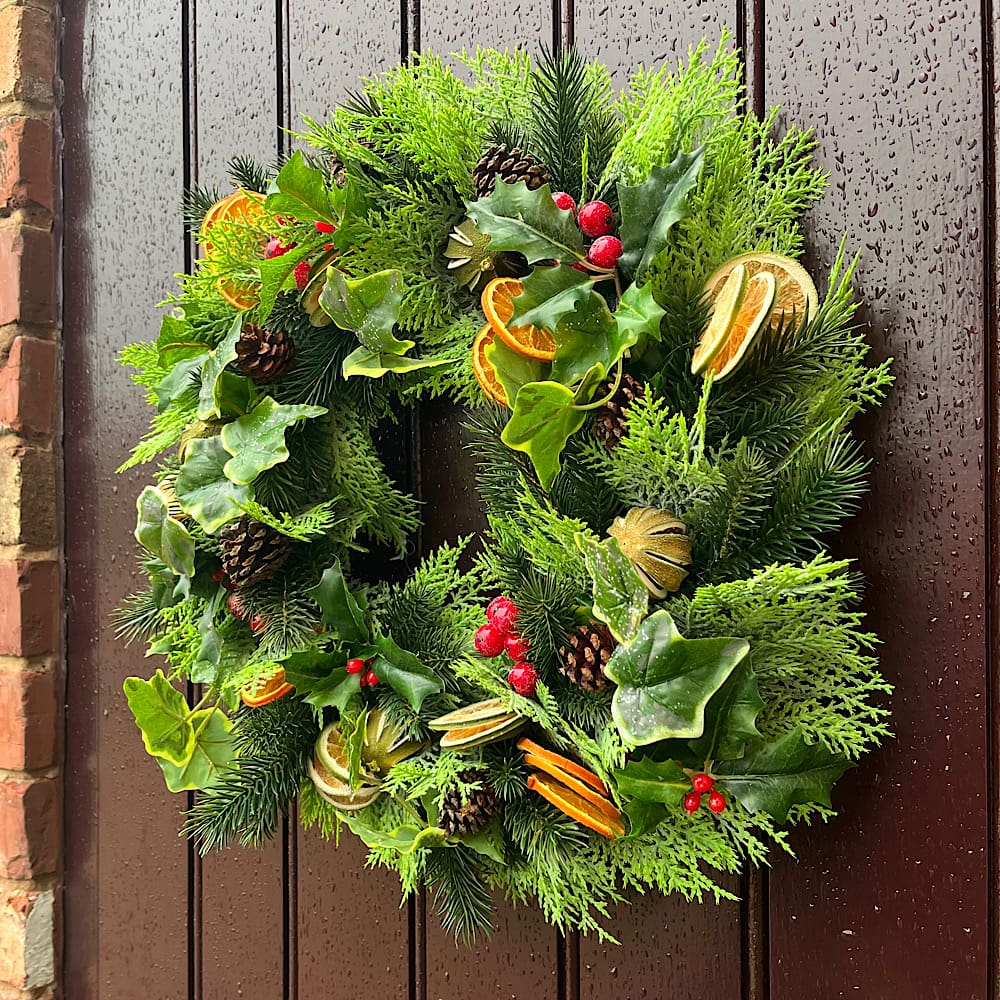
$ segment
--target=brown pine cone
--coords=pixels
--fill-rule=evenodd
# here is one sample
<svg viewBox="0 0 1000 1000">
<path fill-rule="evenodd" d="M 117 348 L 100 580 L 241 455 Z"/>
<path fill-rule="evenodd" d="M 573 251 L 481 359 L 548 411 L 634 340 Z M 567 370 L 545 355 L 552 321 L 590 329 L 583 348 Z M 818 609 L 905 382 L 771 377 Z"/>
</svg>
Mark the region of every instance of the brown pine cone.
<svg viewBox="0 0 1000 1000">
<path fill-rule="evenodd" d="M 587 691 L 600 691 L 611 683 L 604 672 L 604 668 L 613 654 L 616 644 L 607 626 L 599 622 L 593 621 L 588 624 L 577 626 L 569 635 L 565 646 L 560 649 L 559 654 L 563 661 L 557 669 L 573 683 Z"/>
<path fill-rule="evenodd" d="M 243 326 L 236 348 L 237 356 L 236 364 L 240 372 L 249 377 L 257 384 L 264 385 L 274 382 L 285 374 L 293 362 L 295 355 L 295 346 L 290 334 L 281 330 L 274 330 L 252 323 L 248 323 Z"/>
<path fill-rule="evenodd" d="M 497 178 L 509 184 L 525 181 L 530 190 L 536 190 L 549 182 L 550 178 L 547 168 L 530 154 L 517 147 L 509 150 L 504 143 L 490 147 L 479 160 L 473 170 L 473 178 L 477 198 L 487 197 L 494 190 Z"/>
<path fill-rule="evenodd" d="M 627 432 L 628 412 L 629 406 L 638 399 L 643 399 L 646 394 L 646 386 L 628 374 L 624 374 L 617 390 L 612 398 L 598 413 L 592 429 L 593 436 L 604 444 L 607 449 L 612 450 L 616 447 Z M 609 382 L 606 391 L 610 391 L 613 382 Z"/>
</svg>

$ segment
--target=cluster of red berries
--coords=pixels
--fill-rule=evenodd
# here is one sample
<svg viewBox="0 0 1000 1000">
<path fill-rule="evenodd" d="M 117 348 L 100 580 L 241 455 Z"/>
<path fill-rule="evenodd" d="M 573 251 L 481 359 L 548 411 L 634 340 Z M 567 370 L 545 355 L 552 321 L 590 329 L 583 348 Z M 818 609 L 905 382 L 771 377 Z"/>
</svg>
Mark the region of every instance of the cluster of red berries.
<svg viewBox="0 0 1000 1000">
<path fill-rule="evenodd" d="M 374 687 L 379 683 L 379 679 L 372 668 L 374 657 L 363 659 L 355 657 L 347 660 L 345 667 L 347 673 L 352 675 L 361 674 L 360 681 L 361 687 Z"/>
<path fill-rule="evenodd" d="M 226 587 L 230 591 L 227 601 L 227 608 L 232 615 L 240 620 L 247 621 L 252 632 L 257 633 L 263 629 L 265 624 L 264 620 L 259 614 L 249 615 L 243 601 L 241 594 L 237 591 L 226 580 Z"/>
<path fill-rule="evenodd" d="M 697 773 L 692 780 L 693 791 L 687 794 L 683 800 L 683 805 L 686 811 L 692 815 L 699 810 L 703 794 L 709 793 L 708 804 L 709 810 L 718 815 L 726 809 L 727 802 L 724 796 L 717 790 L 713 790 L 714 780 L 711 776 L 705 773 Z"/>
<path fill-rule="evenodd" d="M 585 203 L 576 215 L 577 224 L 584 236 L 593 240 L 587 253 L 587 261 L 598 268 L 609 270 L 614 269 L 623 250 L 621 241 L 615 235 L 610 235 L 615 223 L 614 215 L 610 207 L 604 202 L 595 200 Z M 576 212 L 575 200 L 567 192 L 560 192 L 552 196 L 558 208 Z"/>
<path fill-rule="evenodd" d="M 477 651 L 485 657 L 495 657 L 505 652 L 514 663 L 507 676 L 508 682 L 517 693 L 525 697 L 531 697 L 535 694 L 538 676 L 534 665 L 525 660 L 529 652 L 529 643 L 517 633 L 515 626 L 519 613 L 518 607 L 507 596 L 498 596 L 487 606 L 487 622 L 477 630 L 474 641 Z"/>
</svg>

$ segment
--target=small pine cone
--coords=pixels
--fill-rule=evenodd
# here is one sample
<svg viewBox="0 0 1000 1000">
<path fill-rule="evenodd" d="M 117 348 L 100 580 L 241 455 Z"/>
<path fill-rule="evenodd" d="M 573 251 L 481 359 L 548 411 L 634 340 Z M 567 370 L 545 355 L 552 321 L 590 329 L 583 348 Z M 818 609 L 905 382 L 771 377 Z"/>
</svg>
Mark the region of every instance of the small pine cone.
<svg viewBox="0 0 1000 1000">
<path fill-rule="evenodd" d="M 616 643 L 607 627 L 599 622 L 593 622 L 577 626 L 567 638 L 567 644 L 558 651 L 563 661 L 557 669 L 573 683 L 587 691 L 600 691 L 611 683 L 604 673 L 604 667 L 610 659 L 614 651 Z"/>
<path fill-rule="evenodd" d="M 550 178 L 547 168 L 530 154 L 517 147 L 509 150 L 504 143 L 490 147 L 479 160 L 473 170 L 473 178 L 477 198 L 485 197 L 493 192 L 498 176 L 503 182 L 511 184 L 524 180 L 530 190 L 536 190 L 549 182 Z"/>
<path fill-rule="evenodd" d="M 484 772 L 473 769 L 460 772 L 460 777 L 463 782 L 481 782 L 481 787 L 469 793 L 465 802 L 457 788 L 453 788 L 445 793 L 442 799 L 438 822 L 439 826 L 450 836 L 474 836 L 487 826 L 500 811 L 500 803 L 494 789 L 486 782 Z"/>
<path fill-rule="evenodd" d="M 593 436 L 604 444 L 608 450 L 612 450 L 619 444 L 627 429 L 629 406 L 638 399 L 643 399 L 646 394 L 645 386 L 628 374 L 624 374 L 617 390 L 611 400 L 599 411 L 593 427 Z M 613 382 L 607 386 L 609 392 Z"/>
<path fill-rule="evenodd" d="M 270 526 L 244 515 L 236 521 L 226 525 L 219 533 L 222 569 L 234 587 L 241 588 L 261 583 L 275 576 L 289 556 L 291 544 L 288 538 Z"/>
<path fill-rule="evenodd" d="M 271 330 L 253 323 L 248 323 L 243 326 L 236 346 L 237 358 L 236 364 L 241 373 L 249 377 L 257 384 L 264 385 L 275 381 L 284 375 L 291 365 L 295 356 L 295 346 L 290 334 L 280 330 Z"/>
<path fill-rule="evenodd" d="M 342 188 L 346 182 L 346 169 L 344 161 L 337 154 L 333 153 L 328 157 L 327 164 L 327 168 L 332 179 L 337 187 Z"/>
</svg>

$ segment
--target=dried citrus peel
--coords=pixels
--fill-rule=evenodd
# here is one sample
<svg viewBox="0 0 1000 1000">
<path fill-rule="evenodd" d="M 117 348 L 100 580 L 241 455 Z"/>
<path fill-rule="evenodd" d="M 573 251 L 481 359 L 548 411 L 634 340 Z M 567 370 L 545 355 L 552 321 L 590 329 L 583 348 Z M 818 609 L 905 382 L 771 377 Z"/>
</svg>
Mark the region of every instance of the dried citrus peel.
<svg viewBox="0 0 1000 1000">
<path fill-rule="evenodd" d="M 527 780 L 528 789 L 540 795 L 565 814 L 583 825 L 609 839 L 614 839 L 623 835 L 626 830 L 620 819 L 613 819 L 577 794 L 561 782 L 547 775 L 533 774 Z"/>
<path fill-rule="evenodd" d="M 507 327 L 514 312 L 513 299 L 524 291 L 524 284 L 516 278 L 495 278 L 485 288 L 481 297 L 481 304 L 488 323 L 498 337 L 511 349 L 522 356 L 542 361 L 551 361 L 555 358 L 556 342 L 550 331 L 530 325 Z"/>
</svg>

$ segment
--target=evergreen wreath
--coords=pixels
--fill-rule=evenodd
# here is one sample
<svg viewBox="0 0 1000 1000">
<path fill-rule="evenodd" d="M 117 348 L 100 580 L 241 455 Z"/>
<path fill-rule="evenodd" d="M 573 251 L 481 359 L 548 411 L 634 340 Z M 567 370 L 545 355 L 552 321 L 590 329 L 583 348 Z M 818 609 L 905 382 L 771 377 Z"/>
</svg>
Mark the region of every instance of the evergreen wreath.
<svg viewBox="0 0 1000 1000">
<path fill-rule="evenodd" d="M 159 460 L 138 501 L 137 537 L 150 587 L 128 599 L 116 618 L 121 635 L 165 658 L 167 672 L 125 681 L 128 704 L 170 791 L 199 790 L 184 829 L 204 849 L 265 842 L 297 798 L 300 821 L 330 837 L 346 826 L 370 848 L 370 862 L 397 870 L 405 894 L 431 888 L 444 924 L 465 939 L 491 927 L 491 889 L 538 905 L 552 924 L 605 936 L 609 908 L 632 890 L 731 898 L 711 874 L 764 862 L 770 840 L 789 851 L 784 825 L 832 815 L 831 785 L 889 732 L 873 635 L 863 630 L 857 574 L 824 546 L 863 496 L 867 462 L 848 428 L 855 414 L 880 403 L 891 381 L 887 364 L 869 366 L 842 245 L 820 295 L 801 264 L 801 216 L 825 189 L 810 133 L 749 112 L 742 95 L 740 59 L 726 38 L 714 51 L 703 43 L 678 68 L 639 69 L 616 96 L 607 70 L 572 51 L 538 57 L 488 50 L 460 56 L 461 75 L 430 54 L 369 80 L 324 122 L 308 120 L 301 150 L 269 170 L 244 159 L 230 163 L 235 192 L 191 190 L 184 216 L 198 232 L 202 256 L 170 302 L 157 340 L 128 345 L 121 355 L 157 413 L 123 469 Z M 399 581 L 376 577 L 391 552 L 404 558 L 421 509 L 388 475 L 375 441 L 402 406 L 443 396 L 463 406 L 489 530 L 441 547 Z"/>
</svg>

